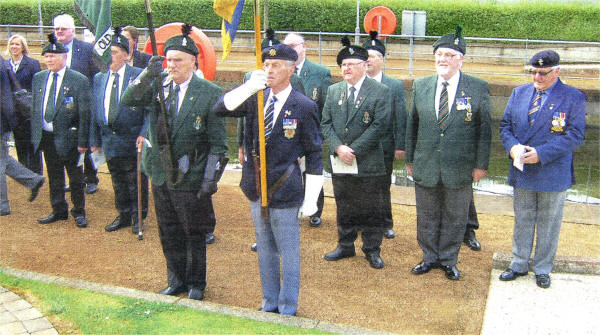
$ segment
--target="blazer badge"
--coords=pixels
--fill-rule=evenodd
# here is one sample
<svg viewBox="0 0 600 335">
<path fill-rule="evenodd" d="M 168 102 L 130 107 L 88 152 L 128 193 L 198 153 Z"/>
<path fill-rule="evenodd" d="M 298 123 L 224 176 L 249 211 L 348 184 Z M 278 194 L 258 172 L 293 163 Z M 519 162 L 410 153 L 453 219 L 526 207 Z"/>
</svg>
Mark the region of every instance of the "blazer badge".
<svg viewBox="0 0 600 335">
<path fill-rule="evenodd" d="M 365 112 L 362 119 L 363 123 L 367 124 L 370 123 L 371 119 L 371 117 L 369 113 L 370 112 Z"/>
<path fill-rule="evenodd" d="M 471 97 L 465 97 L 463 98 L 457 98 L 456 101 L 456 106 L 457 110 L 466 110 L 464 122 L 471 122 L 472 120 L 472 107 L 470 103 L 470 101 Z M 463 94 L 464 96 L 464 92 L 460 92 Z"/>
<path fill-rule="evenodd" d="M 73 97 L 69 96 L 65 96 L 64 100 L 65 104 L 65 108 L 69 109 L 73 109 L 74 107 L 74 101 Z"/>
<path fill-rule="evenodd" d="M 555 112 L 553 116 L 551 132 L 554 133 L 560 133 L 564 132 L 564 128 L 566 124 L 566 113 L 563 113 Z"/>
<path fill-rule="evenodd" d="M 338 100 L 338 105 L 340 105 L 340 107 L 343 103 L 345 95 L 345 93 L 346 92 L 342 91 L 340 97 L 339 102 Z"/>
<path fill-rule="evenodd" d="M 202 122 L 201 116 L 199 114 L 196 118 L 194 125 L 194 128 L 197 130 L 199 130 L 201 126 Z"/>
<path fill-rule="evenodd" d="M 297 119 L 283 118 L 283 124 L 284 134 L 287 139 L 291 139 L 294 138 L 296 129 L 297 129 Z"/>
<path fill-rule="evenodd" d="M 311 98 L 313 101 L 317 101 L 318 99 L 318 88 L 314 88 L 312 94 Z"/>
</svg>

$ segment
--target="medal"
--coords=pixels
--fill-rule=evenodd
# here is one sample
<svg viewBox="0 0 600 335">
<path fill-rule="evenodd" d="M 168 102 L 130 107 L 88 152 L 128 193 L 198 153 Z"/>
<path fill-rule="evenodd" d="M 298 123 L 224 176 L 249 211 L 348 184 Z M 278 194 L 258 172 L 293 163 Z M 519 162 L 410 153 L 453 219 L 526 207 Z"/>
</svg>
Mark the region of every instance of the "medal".
<svg viewBox="0 0 600 335">
<path fill-rule="evenodd" d="M 339 105 L 341 106 L 343 103 L 344 98 L 345 96 L 345 92 L 342 91 L 338 104 Z"/>
<path fill-rule="evenodd" d="M 296 129 L 297 129 L 297 119 L 284 118 L 282 123 L 283 125 L 284 132 L 284 136 L 288 139 L 290 139 L 294 138 Z"/>
<path fill-rule="evenodd" d="M 314 88 L 312 93 L 312 97 L 311 97 L 313 101 L 317 101 L 318 99 L 318 88 Z"/>
<path fill-rule="evenodd" d="M 465 106 L 466 112 L 464 121 L 467 122 L 471 122 L 472 120 L 472 108 L 470 102 L 471 97 L 467 97 L 465 98 L 466 102 Z"/>
<path fill-rule="evenodd" d="M 561 113 L 555 112 L 553 116 L 551 131 L 553 133 L 560 133 L 564 132 L 564 127 L 566 124 L 566 113 Z"/>
</svg>

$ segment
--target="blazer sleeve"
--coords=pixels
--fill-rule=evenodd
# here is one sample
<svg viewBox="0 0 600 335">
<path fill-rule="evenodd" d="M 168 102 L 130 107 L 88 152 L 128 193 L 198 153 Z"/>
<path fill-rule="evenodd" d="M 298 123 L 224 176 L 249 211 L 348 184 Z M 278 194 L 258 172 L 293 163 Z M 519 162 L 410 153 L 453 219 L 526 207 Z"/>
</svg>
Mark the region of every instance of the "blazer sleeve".
<svg viewBox="0 0 600 335">
<path fill-rule="evenodd" d="M 326 143 L 329 148 L 330 153 L 335 155 L 337 147 L 343 144 L 335 132 L 333 125 L 333 113 L 335 109 L 334 102 L 332 98 L 334 96 L 335 86 L 329 86 L 327 95 L 331 98 L 327 99 L 323 108 L 321 122 L 320 126 L 323 137 Z"/>
<path fill-rule="evenodd" d="M 475 165 L 475 168 L 487 170 L 489 166 L 489 161 L 491 146 L 491 129 L 492 125 L 491 116 L 491 108 L 489 86 L 486 82 L 482 82 L 482 90 L 481 95 L 483 99 L 479 115 L 479 127 L 477 153 Z"/>
<path fill-rule="evenodd" d="M 413 84 L 412 92 L 411 107 L 407 114 L 406 126 L 405 145 L 406 156 L 405 157 L 407 164 L 412 164 L 414 160 L 414 153 L 417 140 L 418 133 L 419 117 L 416 107 L 415 99 L 416 99 L 417 82 L 415 81 Z"/>
</svg>

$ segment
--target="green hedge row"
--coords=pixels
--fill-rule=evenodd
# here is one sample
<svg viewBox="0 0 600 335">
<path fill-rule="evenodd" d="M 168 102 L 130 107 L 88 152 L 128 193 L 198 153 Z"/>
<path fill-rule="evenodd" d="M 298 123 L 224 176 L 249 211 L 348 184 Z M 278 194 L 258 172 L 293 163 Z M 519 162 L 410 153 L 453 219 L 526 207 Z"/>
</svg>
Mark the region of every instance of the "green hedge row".
<svg viewBox="0 0 600 335">
<path fill-rule="evenodd" d="M 486 1 L 476 0 L 387 0 L 384 4 L 395 12 L 398 23 L 396 34 L 401 34 L 402 10 L 423 10 L 427 12 L 426 35 L 441 35 L 453 31 L 456 24 L 463 24 L 465 36 L 588 41 L 600 41 L 600 5 L 588 3 L 548 3 L 542 0 L 514 3 L 498 3 L 493 0 Z M 276 30 L 318 31 L 339 32 L 354 32 L 356 16 L 356 0 L 269 0 L 269 25 Z M 220 29 L 220 20 L 212 9 L 213 0 L 151 0 L 155 26 L 174 21 L 185 21 L 206 29 Z M 37 0 L 1 0 L 0 5 L 0 24 L 38 24 Z M 143 0 L 112 0 L 113 24 L 124 25 L 147 26 Z M 72 0 L 42 0 L 42 14 L 44 24 L 50 25 L 53 16 L 62 12 L 74 14 Z M 247 0 L 239 29 L 253 29 L 253 0 Z M 361 19 L 365 16 L 369 9 L 382 4 L 382 0 L 362 0 L 361 5 Z"/>
</svg>

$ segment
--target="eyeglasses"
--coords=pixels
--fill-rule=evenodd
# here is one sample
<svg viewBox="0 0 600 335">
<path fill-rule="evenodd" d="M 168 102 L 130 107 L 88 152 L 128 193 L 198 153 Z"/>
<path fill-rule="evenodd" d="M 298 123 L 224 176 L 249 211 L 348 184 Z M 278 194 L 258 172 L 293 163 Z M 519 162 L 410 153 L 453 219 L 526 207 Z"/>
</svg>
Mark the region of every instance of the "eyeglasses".
<svg viewBox="0 0 600 335">
<path fill-rule="evenodd" d="M 66 31 L 74 28 L 60 27 L 55 27 L 54 30 L 57 31 Z"/>
<path fill-rule="evenodd" d="M 533 76 L 535 76 L 539 74 L 541 77 L 545 77 L 546 76 L 555 70 L 553 69 L 550 70 L 545 72 L 544 71 L 540 71 L 528 70 L 528 73 Z"/>
<path fill-rule="evenodd" d="M 458 54 L 447 52 L 446 53 L 440 52 L 436 52 L 435 55 L 436 57 L 441 58 L 450 58 L 450 59 L 456 56 L 458 56 Z"/>
<path fill-rule="evenodd" d="M 341 68 L 354 68 L 360 64 L 362 64 L 366 62 L 364 61 L 360 61 L 362 62 L 352 63 L 343 63 L 341 64 Z"/>
</svg>

